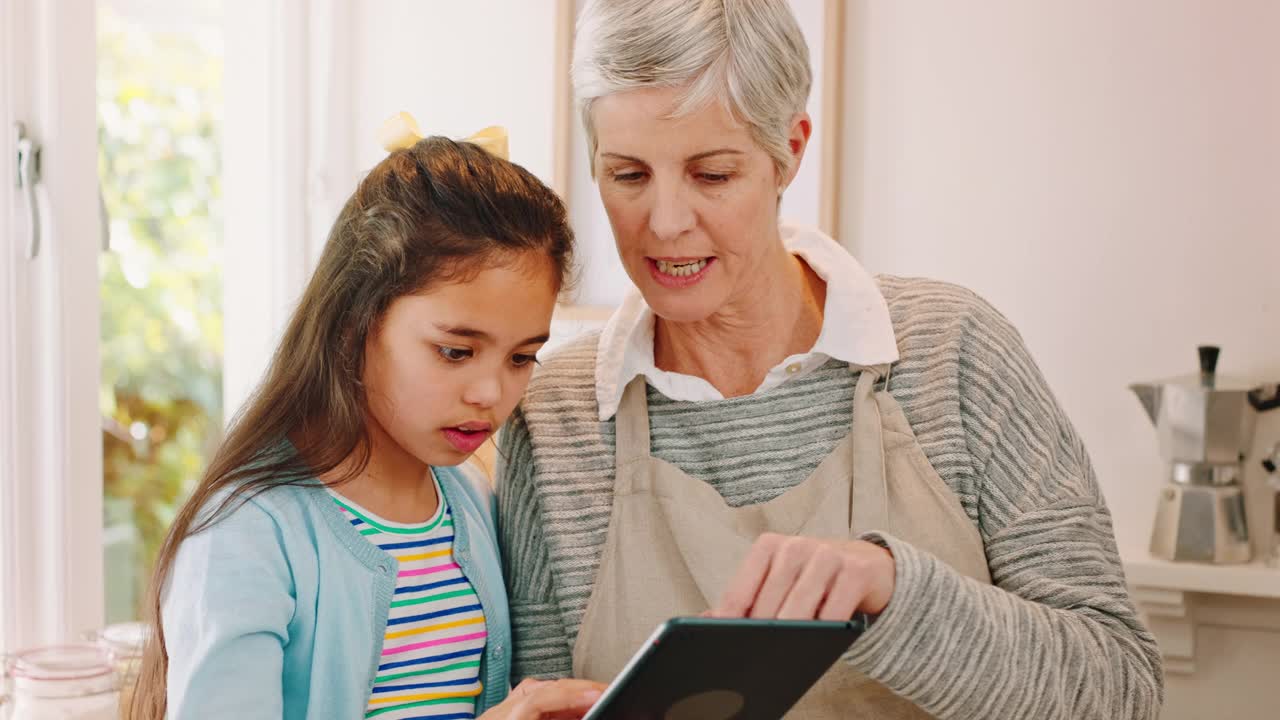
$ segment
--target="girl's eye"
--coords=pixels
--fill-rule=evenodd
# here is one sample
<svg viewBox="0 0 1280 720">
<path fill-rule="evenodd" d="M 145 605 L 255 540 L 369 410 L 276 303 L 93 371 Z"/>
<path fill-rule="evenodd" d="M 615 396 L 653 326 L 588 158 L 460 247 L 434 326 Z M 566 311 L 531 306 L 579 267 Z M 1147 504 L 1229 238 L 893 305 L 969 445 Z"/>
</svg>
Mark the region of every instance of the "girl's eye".
<svg viewBox="0 0 1280 720">
<path fill-rule="evenodd" d="M 512 364 L 517 367 L 524 367 L 529 365 L 538 363 L 536 355 L 528 354 L 516 354 L 512 356 Z"/>
<path fill-rule="evenodd" d="M 438 353 L 447 361 L 452 362 L 460 362 L 472 356 L 472 351 L 468 349 L 445 346 L 437 346 Z"/>
</svg>

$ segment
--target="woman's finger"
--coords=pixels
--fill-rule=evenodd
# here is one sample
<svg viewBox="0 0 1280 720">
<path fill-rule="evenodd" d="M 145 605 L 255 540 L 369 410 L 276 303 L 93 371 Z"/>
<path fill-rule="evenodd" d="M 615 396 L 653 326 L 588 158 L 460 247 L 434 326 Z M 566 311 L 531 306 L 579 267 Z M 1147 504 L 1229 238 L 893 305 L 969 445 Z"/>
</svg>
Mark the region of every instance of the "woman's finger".
<svg viewBox="0 0 1280 720">
<path fill-rule="evenodd" d="M 797 620 L 810 620 L 815 618 L 819 608 L 840 573 L 843 559 L 839 550 L 828 545 L 821 545 L 814 549 L 803 569 L 787 593 L 777 613 L 778 619 Z"/>
<path fill-rule="evenodd" d="M 794 537 L 787 537 L 773 553 L 767 574 L 756 595 L 755 601 L 750 610 L 749 617 L 767 619 L 775 618 L 784 600 L 807 564 L 810 557 L 818 545 L 818 541 L 806 538 Z"/>
<path fill-rule="evenodd" d="M 817 620 L 846 621 L 853 617 L 862 601 L 865 593 L 866 579 L 851 570 L 846 564 L 842 563 L 838 569 L 828 592 L 817 614 Z"/>
<path fill-rule="evenodd" d="M 785 538 L 780 535 L 767 533 L 758 537 L 723 594 L 720 604 L 713 612 L 713 616 L 719 617 L 738 618 L 746 617 L 756 599 L 757 592 L 769 571 L 772 557 Z"/>
</svg>

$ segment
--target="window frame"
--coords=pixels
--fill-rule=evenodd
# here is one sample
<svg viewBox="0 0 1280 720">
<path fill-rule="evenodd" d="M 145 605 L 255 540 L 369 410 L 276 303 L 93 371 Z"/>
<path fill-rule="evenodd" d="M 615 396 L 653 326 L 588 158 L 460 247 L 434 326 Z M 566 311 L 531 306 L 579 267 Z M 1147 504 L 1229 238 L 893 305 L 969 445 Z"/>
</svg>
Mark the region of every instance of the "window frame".
<svg viewBox="0 0 1280 720">
<path fill-rule="evenodd" d="M 12 181 L 6 181 L 1 219 L 5 240 L 0 271 L 0 467 L 0 647 L 11 649 L 71 639 L 102 624 L 102 453 L 98 405 L 99 343 L 97 254 L 100 240 L 97 186 L 96 72 L 94 5 L 90 0 L 58 0 L 46 3 L 0 3 L 2 18 L 0 113 L 7 139 L 0 169 L 6 179 L 15 177 L 14 123 L 20 121 L 42 146 L 37 199 L 42 225 L 40 253 L 29 259 L 25 199 Z"/>
<path fill-rule="evenodd" d="M 103 454 L 99 390 L 100 368 L 100 285 L 98 263 L 102 234 L 98 186 L 96 0 L 52 0 L 46 3 L 0 3 L 0 118 L 5 136 L 0 178 L 15 177 L 13 122 L 20 120 L 43 145 L 39 191 L 43 249 L 34 261 L 26 258 L 25 200 L 11 181 L 0 182 L 0 652 L 79 639 L 105 622 Z M 260 376 L 323 241 L 308 231 L 308 214 L 317 212 L 307 184 L 308 117 L 317 101 L 332 105 L 341 99 L 316 92 L 328 80 L 307 69 L 319 49 L 307 41 L 321 31 L 331 39 L 344 20 L 341 3 L 275 0 L 237 5 L 237 13 L 227 13 L 224 148 L 236 148 L 224 164 L 224 406 L 229 419 Z"/>
</svg>

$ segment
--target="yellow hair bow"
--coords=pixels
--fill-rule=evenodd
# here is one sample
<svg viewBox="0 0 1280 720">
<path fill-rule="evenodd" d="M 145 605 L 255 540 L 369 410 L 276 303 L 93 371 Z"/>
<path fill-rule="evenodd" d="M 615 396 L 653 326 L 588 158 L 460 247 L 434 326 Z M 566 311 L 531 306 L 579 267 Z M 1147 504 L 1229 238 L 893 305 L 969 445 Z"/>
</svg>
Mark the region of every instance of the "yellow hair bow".
<svg viewBox="0 0 1280 720">
<path fill-rule="evenodd" d="M 411 147 L 424 137 L 413 117 L 405 112 L 400 112 L 385 121 L 379 133 L 379 139 L 384 149 L 390 152 Z M 498 126 L 489 126 L 462 140 L 479 146 L 491 154 L 505 160 L 509 159 L 508 146 L 508 136 L 505 128 Z"/>
</svg>

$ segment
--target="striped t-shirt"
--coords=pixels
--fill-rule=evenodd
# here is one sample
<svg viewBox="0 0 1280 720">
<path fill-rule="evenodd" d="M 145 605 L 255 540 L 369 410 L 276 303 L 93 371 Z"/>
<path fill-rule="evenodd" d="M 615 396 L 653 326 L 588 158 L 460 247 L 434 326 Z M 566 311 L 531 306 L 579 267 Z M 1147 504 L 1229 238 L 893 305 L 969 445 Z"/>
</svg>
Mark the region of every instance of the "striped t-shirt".
<svg viewBox="0 0 1280 720">
<path fill-rule="evenodd" d="M 375 545 L 395 557 L 400 566 L 390 609 L 381 659 L 365 717 L 381 720 L 457 720 L 475 718 L 475 698 L 481 693 L 480 666 L 487 635 L 483 610 L 476 592 L 452 556 L 454 530 L 451 514 L 437 483 L 440 504 L 435 515 L 423 524 L 405 524 L 386 521 L 334 492 L 334 500 L 355 528 Z"/>
</svg>

